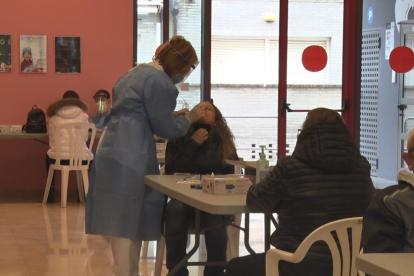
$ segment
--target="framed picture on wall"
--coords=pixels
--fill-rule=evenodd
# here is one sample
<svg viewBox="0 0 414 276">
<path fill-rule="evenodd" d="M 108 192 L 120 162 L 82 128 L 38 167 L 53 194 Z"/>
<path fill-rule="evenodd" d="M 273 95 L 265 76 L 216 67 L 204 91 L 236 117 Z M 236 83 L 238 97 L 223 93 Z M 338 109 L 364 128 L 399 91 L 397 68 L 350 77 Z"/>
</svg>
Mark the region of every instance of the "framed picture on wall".
<svg viewBox="0 0 414 276">
<path fill-rule="evenodd" d="M 5 72 L 11 72 L 12 67 L 11 58 L 11 35 L 8 35 L 0 34 L 0 73 Z"/>
<path fill-rule="evenodd" d="M 55 37 L 55 73 L 81 73 L 81 58 L 80 37 Z"/>
<path fill-rule="evenodd" d="M 20 71 L 23 73 L 47 73 L 47 35 L 20 35 Z"/>
</svg>

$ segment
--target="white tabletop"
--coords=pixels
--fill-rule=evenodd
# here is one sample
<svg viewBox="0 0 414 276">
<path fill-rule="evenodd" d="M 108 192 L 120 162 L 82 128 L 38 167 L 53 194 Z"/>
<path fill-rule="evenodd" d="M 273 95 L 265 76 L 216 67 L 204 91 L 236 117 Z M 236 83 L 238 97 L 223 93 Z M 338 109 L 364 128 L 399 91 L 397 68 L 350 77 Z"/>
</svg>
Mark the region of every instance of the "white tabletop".
<svg viewBox="0 0 414 276">
<path fill-rule="evenodd" d="M 370 253 L 357 256 L 356 261 L 356 268 L 364 272 L 373 276 L 410 276 L 414 275 L 414 253 Z"/>
<path fill-rule="evenodd" d="M 189 205 L 206 212 L 214 214 L 226 214 L 231 215 L 243 213 L 248 213 L 249 209 L 246 205 L 246 194 L 238 195 L 214 195 L 203 193 L 203 190 L 191 189 L 189 185 L 183 184 L 177 184 L 177 182 L 185 177 L 181 175 L 147 175 L 145 178 L 145 183 L 149 186 L 167 195 L 172 198 L 179 200 Z"/>
</svg>

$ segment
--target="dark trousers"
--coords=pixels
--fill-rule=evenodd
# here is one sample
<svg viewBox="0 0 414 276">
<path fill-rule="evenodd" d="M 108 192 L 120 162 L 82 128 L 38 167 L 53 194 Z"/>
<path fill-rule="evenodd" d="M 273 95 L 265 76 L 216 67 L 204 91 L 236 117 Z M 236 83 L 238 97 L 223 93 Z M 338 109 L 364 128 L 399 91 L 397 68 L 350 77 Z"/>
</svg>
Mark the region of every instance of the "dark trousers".
<svg viewBox="0 0 414 276">
<path fill-rule="evenodd" d="M 232 259 L 229 263 L 226 269 L 226 276 L 266 276 L 265 269 L 265 265 L 266 253 L 260 253 Z"/>
<path fill-rule="evenodd" d="M 165 216 L 165 231 L 167 255 L 167 267 L 170 271 L 186 254 L 187 238 L 189 228 L 193 225 L 194 221 L 195 209 L 173 198 L 167 205 Z M 226 262 L 226 256 L 227 242 L 226 225 L 208 230 L 204 232 L 207 252 L 207 262 Z M 207 227 L 223 223 L 228 220 L 228 217 L 220 215 L 215 215 L 203 212 L 201 212 L 200 218 L 202 227 Z M 214 266 L 206 266 L 204 272 L 204 276 L 220 276 L 224 275 L 224 267 Z M 188 276 L 189 272 L 187 268 L 183 267 L 174 275 L 179 276 Z"/>
</svg>

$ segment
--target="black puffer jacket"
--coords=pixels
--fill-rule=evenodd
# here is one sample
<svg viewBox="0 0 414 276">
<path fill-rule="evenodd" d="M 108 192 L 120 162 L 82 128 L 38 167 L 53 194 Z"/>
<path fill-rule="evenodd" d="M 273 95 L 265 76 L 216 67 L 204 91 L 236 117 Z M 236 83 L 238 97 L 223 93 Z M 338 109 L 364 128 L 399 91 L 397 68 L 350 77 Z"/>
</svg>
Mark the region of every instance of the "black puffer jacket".
<svg viewBox="0 0 414 276">
<path fill-rule="evenodd" d="M 176 140 L 169 141 L 166 150 L 166 161 L 165 168 L 166 174 L 180 173 L 201 174 L 210 174 L 213 172 L 216 174 L 230 174 L 234 173 L 234 166 L 222 163 L 222 154 L 219 150 L 219 142 L 218 137 L 211 137 L 202 144 L 200 145 L 192 139 L 183 137 Z M 237 153 L 230 159 L 234 160 L 238 160 Z"/>
<path fill-rule="evenodd" d="M 250 188 L 247 198 L 247 204 L 252 211 L 258 211 L 267 213 L 274 212 L 278 213 L 279 225 L 277 229 L 272 235 L 271 242 L 276 248 L 290 252 L 294 252 L 303 240 L 315 229 L 327 223 L 344 218 L 362 216 L 369 204 L 374 192 L 374 188 L 370 176 L 370 166 L 368 162 L 360 153 L 345 125 L 332 123 L 330 124 L 316 124 L 306 129 L 299 135 L 296 147 L 292 155 L 281 158 L 269 176 L 258 184 Z M 332 275 L 332 261 L 329 249 L 325 243 L 319 242 L 312 246 L 304 261 L 297 265 L 281 263 L 280 268 L 280 275 Z"/>
<path fill-rule="evenodd" d="M 414 253 L 414 223 L 413 219 L 414 209 L 414 175 L 402 169 L 398 176 L 398 185 L 390 186 L 382 190 L 377 190 L 375 195 L 364 215 L 362 242 L 364 253 Z"/>
</svg>

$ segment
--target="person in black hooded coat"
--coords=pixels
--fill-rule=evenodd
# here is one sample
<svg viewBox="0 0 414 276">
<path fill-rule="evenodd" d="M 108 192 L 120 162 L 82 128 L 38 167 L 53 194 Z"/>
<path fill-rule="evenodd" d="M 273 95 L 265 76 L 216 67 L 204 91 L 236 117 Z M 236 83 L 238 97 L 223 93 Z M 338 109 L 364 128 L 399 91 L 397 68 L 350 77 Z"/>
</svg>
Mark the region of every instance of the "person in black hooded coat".
<svg viewBox="0 0 414 276">
<path fill-rule="evenodd" d="M 346 218 L 362 216 L 369 204 L 374 192 L 374 188 L 370 175 L 370 165 L 365 157 L 361 156 L 359 149 L 339 114 L 333 110 L 322 108 L 318 108 L 309 112 L 303 126 L 303 130 L 298 137 L 296 148 L 291 156 L 282 157 L 266 179 L 251 187 L 247 196 L 247 205 L 252 212 L 278 213 L 279 224 L 271 239 L 271 244 L 278 249 L 294 253 L 303 240 L 313 231 L 319 227 L 330 222 Z M 281 276 L 307 275 L 332 276 L 332 259 L 328 246 L 323 242 L 316 242 L 310 249 L 304 260 L 298 264 L 279 262 L 279 272 Z M 265 276 L 265 253 L 233 259 L 227 266 L 226 275 L 233 276 Z"/>
</svg>

